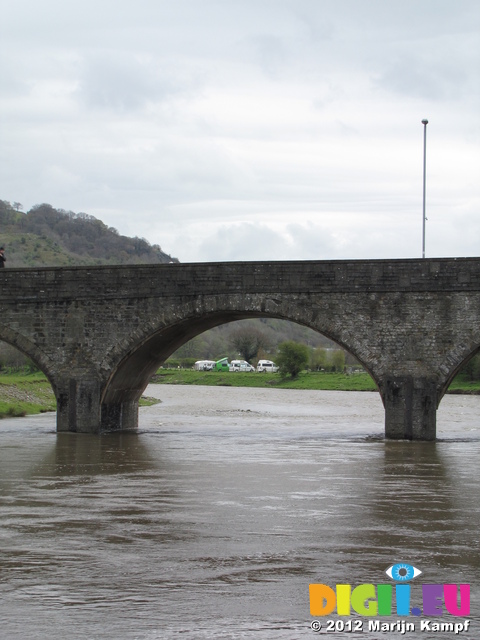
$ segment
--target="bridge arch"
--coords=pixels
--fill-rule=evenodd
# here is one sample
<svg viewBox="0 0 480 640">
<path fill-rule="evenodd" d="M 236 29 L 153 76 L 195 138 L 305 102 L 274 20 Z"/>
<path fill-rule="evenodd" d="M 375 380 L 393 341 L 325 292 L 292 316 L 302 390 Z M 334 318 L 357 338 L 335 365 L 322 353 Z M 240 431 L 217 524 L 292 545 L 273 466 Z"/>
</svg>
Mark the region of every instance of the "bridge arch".
<svg viewBox="0 0 480 640">
<path fill-rule="evenodd" d="M 148 325 L 140 339 L 137 335 L 129 345 L 121 344 L 102 364 L 102 369 L 111 372 L 103 387 L 102 396 L 102 429 L 123 429 L 125 424 L 137 424 L 138 402 L 151 377 L 168 357 L 184 344 L 201 333 L 217 326 L 238 320 L 265 317 L 286 320 L 305 326 L 325 336 L 353 355 L 373 378 L 383 400 L 375 370 L 364 356 L 365 345 L 355 339 L 357 334 L 347 333 L 349 340 L 345 340 L 345 332 L 339 330 L 338 325 L 342 324 L 337 318 L 333 321 L 326 308 L 322 315 L 318 311 L 312 316 L 311 310 L 288 300 L 276 301 L 273 308 L 270 300 L 260 295 L 254 302 L 251 295 L 248 300 L 216 299 L 200 306 L 189 304 L 176 309 L 174 316 L 164 317 L 159 326 Z"/>
</svg>

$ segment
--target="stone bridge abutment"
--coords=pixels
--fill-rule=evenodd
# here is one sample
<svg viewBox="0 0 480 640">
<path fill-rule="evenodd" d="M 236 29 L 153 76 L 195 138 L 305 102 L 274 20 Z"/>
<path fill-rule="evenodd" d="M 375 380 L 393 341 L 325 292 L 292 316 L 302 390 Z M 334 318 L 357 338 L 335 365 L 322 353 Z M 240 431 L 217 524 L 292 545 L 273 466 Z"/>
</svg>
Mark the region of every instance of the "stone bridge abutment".
<svg viewBox="0 0 480 640">
<path fill-rule="evenodd" d="M 138 400 L 158 366 L 181 345 L 206 330 L 226 322 L 253 317 L 274 317 L 294 321 L 324 334 L 357 357 L 374 378 L 385 406 L 385 433 L 388 438 L 430 440 L 435 438 L 437 407 L 455 372 L 480 348 L 480 259 L 466 259 L 242 263 L 204 263 L 200 264 L 1 270 L 0 279 L 2 306 L 0 338 L 17 347 L 34 360 L 50 379 L 57 399 L 57 428 L 61 431 L 92 432 L 116 429 L 136 429 L 138 422 Z"/>
</svg>

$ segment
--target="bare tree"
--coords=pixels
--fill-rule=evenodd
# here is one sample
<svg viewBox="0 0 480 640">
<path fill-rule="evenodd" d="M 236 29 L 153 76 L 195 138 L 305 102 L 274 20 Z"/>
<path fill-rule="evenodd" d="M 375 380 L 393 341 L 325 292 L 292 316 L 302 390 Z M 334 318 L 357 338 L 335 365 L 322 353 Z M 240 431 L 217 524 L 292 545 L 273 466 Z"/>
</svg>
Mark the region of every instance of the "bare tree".
<svg viewBox="0 0 480 640">
<path fill-rule="evenodd" d="M 266 350 L 270 346 L 268 338 L 264 332 L 254 327 L 244 326 L 245 327 L 240 327 L 232 332 L 229 337 L 229 341 L 235 349 L 246 361 L 250 361 L 251 359 L 256 357 L 259 350 L 262 349 Z"/>
</svg>

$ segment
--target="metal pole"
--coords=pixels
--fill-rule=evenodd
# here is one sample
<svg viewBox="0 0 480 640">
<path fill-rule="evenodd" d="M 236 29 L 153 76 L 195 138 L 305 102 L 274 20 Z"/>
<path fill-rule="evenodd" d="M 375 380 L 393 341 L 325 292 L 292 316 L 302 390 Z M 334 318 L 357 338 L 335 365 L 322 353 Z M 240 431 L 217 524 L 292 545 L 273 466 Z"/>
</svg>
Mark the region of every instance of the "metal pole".
<svg viewBox="0 0 480 640">
<path fill-rule="evenodd" d="M 426 220 L 426 132 L 428 121 L 429 120 L 425 119 L 421 121 L 424 126 L 424 142 L 423 165 L 423 222 L 422 245 L 422 258 L 425 258 L 425 242 Z"/>
</svg>

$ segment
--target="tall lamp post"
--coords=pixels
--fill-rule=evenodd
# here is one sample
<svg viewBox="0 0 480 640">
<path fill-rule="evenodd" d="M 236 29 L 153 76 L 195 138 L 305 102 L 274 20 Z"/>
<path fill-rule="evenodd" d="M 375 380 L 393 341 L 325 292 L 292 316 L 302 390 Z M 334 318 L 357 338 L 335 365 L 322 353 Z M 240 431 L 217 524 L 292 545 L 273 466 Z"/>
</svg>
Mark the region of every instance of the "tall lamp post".
<svg viewBox="0 0 480 640">
<path fill-rule="evenodd" d="M 425 258 L 425 241 L 426 219 L 426 133 L 428 120 L 423 118 L 422 123 L 424 126 L 424 142 L 423 165 L 423 222 L 422 245 L 422 258 Z"/>
</svg>

